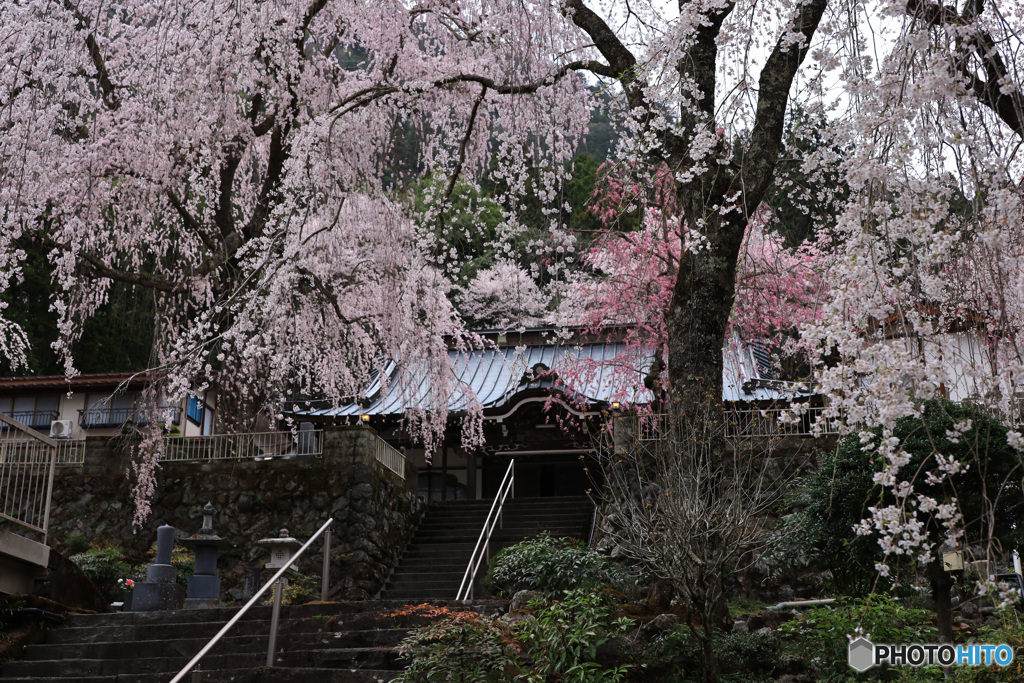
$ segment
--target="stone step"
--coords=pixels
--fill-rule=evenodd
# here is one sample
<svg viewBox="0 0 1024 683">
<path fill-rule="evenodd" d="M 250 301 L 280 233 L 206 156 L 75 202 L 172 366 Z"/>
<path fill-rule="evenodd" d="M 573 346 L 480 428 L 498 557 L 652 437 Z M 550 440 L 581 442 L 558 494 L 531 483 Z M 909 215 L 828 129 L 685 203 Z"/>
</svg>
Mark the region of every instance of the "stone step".
<svg viewBox="0 0 1024 683">
<path fill-rule="evenodd" d="M 495 528 L 492 534 L 492 539 L 495 535 L 514 536 L 517 541 L 536 536 L 545 531 L 549 532 L 554 536 L 579 536 L 583 529 L 583 524 L 547 523 L 541 522 L 534 524 L 513 523 L 510 519 L 504 526 Z M 440 529 L 419 530 L 415 538 L 417 543 L 423 543 L 440 539 L 450 543 L 453 533 L 460 533 L 465 536 L 471 534 L 478 539 L 483 528 L 469 528 L 463 531 Z"/>
<path fill-rule="evenodd" d="M 450 589 L 453 598 L 462 581 L 464 574 L 458 574 L 435 576 L 423 575 L 419 578 L 393 582 L 391 586 L 390 590 L 395 591 L 400 591 L 404 589 L 422 588 L 432 590 L 436 589 L 441 591 Z"/>
<path fill-rule="evenodd" d="M 392 579 L 412 573 L 418 574 L 421 573 L 463 573 L 468 563 L 468 557 L 464 560 L 455 560 L 433 563 L 428 567 L 418 564 L 409 564 L 400 566 L 393 571 L 391 575 Z"/>
<path fill-rule="evenodd" d="M 390 682 L 404 666 L 395 649 L 412 628 L 437 620 L 447 609 L 495 614 L 507 608 L 507 601 L 483 600 L 464 605 L 453 600 L 457 587 L 428 584 L 428 588 L 397 595 L 396 599 L 342 603 L 316 603 L 282 608 L 275 667 L 263 669 L 269 632 L 270 607 L 253 608 L 201 662 L 203 683 L 245 683 L 319 681 L 330 683 Z M 45 643 L 28 647 L 25 659 L 6 663 L 0 671 L 0 681 L 55 683 L 113 681 L 117 683 L 167 683 L 238 610 L 225 609 L 73 616 L 69 626 L 48 631 Z M 430 609 L 424 609 L 424 592 L 438 595 Z"/>
<path fill-rule="evenodd" d="M 4 678 L 96 676 L 112 677 L 128 674 L 165 674 L 169 679 L 188 663 L 190 656 L 142 657 L 137 656 L 128 658 L 94 659 L 23 660 L 7 662 L 3 667 Z M 400 671 L 404 666 L 393 647 L 370 647 L 366 648 L 329 648 L 278 652 L 275 658 L 275 666 L 338 669 L 376 669 Z M 228 669 L 245 669 L 260 666 L 265 662 L 265 653 L 207 654 L 202 661 L 203 671 L 216 671 Z"/>
<path fill-rule="evenodd" d="M 453 588 L 423 588 L 419 587 L 411 588 L 392 589 L 387 592 L 395 597 L 402 597 L 411 601 L 426 602 L 432 602 L 436 600 L 452 600 L 457 593 L 458 585 Z"/>
<path fill-rule="evenodd" d="M 183 656 L 191 657 L 209 643 L 209 638 L 193 633 L 190 639 L 186 634 L 171 636 L 158 640 L 133 640 L 125 639 L 85 642 L 79 641 L 47 643 L 28 646 L 23 659 L 30 660 L 131 658 L 140 651 L 154 657 Z M 366 630 L 320 630 L 314 633 L 290 633 L 279 629 L 278 645 L 285 650 L 307 650 L 322 646 L 357 648 L 389 646 L 396 645 L 411 632 L 413 628 L 382 628 Z M 229 635 L 224 637 L 212 651 L 215 655 L 230 652 L 265 652 L 268 644 L 269 628 L 265 633 L 249 635 Z"/>
<path fill-rule="evenodd" d="M 95 624 L 104 625 L 150 625 L 157 624 L 226 622 L 237 614 L 239 607 L 223 607 L 211 609 L 190 609 L 144 612 L 122 612 L 102 614 L 87 614 L 69 615 L 68 624 L 72 627 L 83 627 Z M 385 599 L 361 601 L 317 602 L 300 605 L 282 605 L 281 610 L 281 620 L 292 619 L 321 618 L 325 616 L 387 612 L 403 605 L 399 602 Z M 238 623 L 249 621 L 268 621 L 271 617 L 272 605 L 258 605 L 249 609 Z M 481 601 L 477 604 L 488 610 L 492 606 L 489 601 Z"/>
<path fill-rule="evenodd" d="M 393 670 L 304 668 L 272 668 L 256 667 L 254 668 L 225 670 L 221 671 L 203 671 L 201 675 L 201 683 L 388 683 L 400 672 Z M 112 676 L 90 676 L 9 678 L 3 677 L 2 680 L 14 683 L 167 683 L 171 676 L 166 674 L 123 674 Z"/>
</svg>

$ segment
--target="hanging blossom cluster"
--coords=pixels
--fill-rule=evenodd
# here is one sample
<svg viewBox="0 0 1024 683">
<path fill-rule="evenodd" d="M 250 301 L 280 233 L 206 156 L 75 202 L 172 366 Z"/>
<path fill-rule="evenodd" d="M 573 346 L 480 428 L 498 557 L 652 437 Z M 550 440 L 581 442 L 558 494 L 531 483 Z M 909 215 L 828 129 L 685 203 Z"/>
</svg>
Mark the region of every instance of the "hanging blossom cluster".
<svg viewBox="0 0 1024 683">
<path fill-rule="evenodd" d="M 542 292 L 531 275 L 526 269 L 507 259 L 500 259 L 496 264 L 480 271 L 457 296 L 463 315 L 476 322 L 478 326 L 496 329 L 524 328 L 537 326 L 546 320 L 550 294 Z"/>
<path fill-rule="evenodd" d="M 1019 125 L 1020 107 L 999 108 L 1000 97 L 1014 98 L 1022 81 L 1018 60 L 1003 48 L 1017 44 L 1018 19 L 989 4 L 979 13 L 946 14 L 925 2 L 886 3 L 882 32 L 871 36 L 887 49 L 880 64 L 865 60 L 832 72 L 846 82 L 852 106 L 841 127 L 857 144 L 845 171 L 853 196 L 838 222 L 835 252 L 826 279 L 829 296 L 822 320 L 804 325 L 804 342 L 820 351 L 816 376 L 820 389 L 830 396 L 833 416 L 844 418 L 849 431 L 861 433 L 865 448 L 875 455 L 882 468 L 876 477 L 892 504 L 873 507 L 857 532 L 877 535 L 887 558 L 883 571 L 902 555 L 928 562 L 942 545 L 963 548 L 966 522 L 950 481 L 983 461 L 991 436 L 973 431 L 971 422 L 961 422 L 932 440 L 931 451 L 918 467 L 907 467 L 908 456 L 894 430 L 900 418 L 933 419 L 923 413 L 921 401 L 940 398 L 973 404 L 1011 426 L 1006 442 L 1019 451 L 1022 444 L 1019 428 L 1024 361 L 1019 335 L 1024 325 L 1024 198 L 1019 185 L 1023 170 L 1017 152 L 1024 129 Z M 994 551 L 992 536 L 983 534 L 974 551 L 988 559 Z M 835 47 L 836 66 L 843 51 L 859 48 L 851 36 L 844 46 Z M 924 533 L 926 523 L 942 527 L 940 537 Z"/>
</svg>

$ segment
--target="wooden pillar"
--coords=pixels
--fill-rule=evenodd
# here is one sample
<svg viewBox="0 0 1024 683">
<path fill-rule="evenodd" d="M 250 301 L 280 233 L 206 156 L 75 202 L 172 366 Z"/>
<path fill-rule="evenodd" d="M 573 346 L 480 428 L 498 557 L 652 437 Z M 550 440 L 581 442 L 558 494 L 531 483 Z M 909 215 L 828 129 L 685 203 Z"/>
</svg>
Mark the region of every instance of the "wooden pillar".
<svg viewBox="0 0 1024 683">
<path fill-rule="evenodd" d="M 467 472 L 466 478 L 467 490 L 467 499 L 477 499 L 477 453 L 476 449 L 472 449 L 464 453 L 464 457 L 466 462 Z"/>
<path fill-rule="evenodd" d="M 442 485 L 441 500 L 447 500 L 448 464 L 448 454 L 447 439 L 442 444 L 442 461 L 441 465 L 442 469 Z"/>
</svg>

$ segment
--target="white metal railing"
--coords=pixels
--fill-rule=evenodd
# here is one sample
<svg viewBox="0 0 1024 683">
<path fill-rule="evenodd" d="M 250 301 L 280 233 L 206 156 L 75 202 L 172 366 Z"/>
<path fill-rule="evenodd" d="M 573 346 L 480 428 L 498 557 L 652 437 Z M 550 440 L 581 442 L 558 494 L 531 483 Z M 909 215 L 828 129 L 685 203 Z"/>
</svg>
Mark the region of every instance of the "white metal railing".
<svg viewBox="0 0 1024 683">
<path fill-rule="evenodd" d="M 85 441 L 81 440 L 55 439 L 56 447 L 56 466 L 67 466 L 80 465 L 84 463 Z M 41 442 L 31 439 L 0 439 L 0 453 L 37 446 Z"/>
<path fill-rule="evenodd" d="M 21 433 L 25 438 L 12 439 L 0 441 L 0 517 L 32 530 L 42 533 L 45 539 L 47 533 L 57 452 L 56 442 L 6 415 L 0 415 L 0 421 Z"/>
<path fill-rule="evenodd" d="M 471 557 L 455 600 L 472 599 L 476 577 L 480 566 L 485 559 L 489 559 L 489 548 L 491 537 L 495 527 L 503 525 L 503 508 L 506 498 L 510 496 L 514 498 L 514 458 L 509 464 Z"/>
<path fill-rule="evenodd" d="M 375 437 L 375 442 L 372 448 L 375 460 L 387 469 L 394 473 L 400 478 L 404 480 L 407 460 L 403 454 L 379 437 Z"/>
<path fill-rule="evenodd" d="M 840 420 L 836 418 L 827 418 L 823 417 L 826 406 L 794 405 L 784 407 L 752 408 L 730 408 L 725 411 L 725 438 L 769 438 L 781 436 L 811 437 L 838 434 L 840 430 Z"/>
<path fill-rule="evenodd" d="M 71 466 L 84 464 L 85 456 L 85 440 L 57 440 L 56 455 L 56 466 Z"/>
<path fill-rule="evenodd" d="M 159 461 L 166 462 L 228 460 L 254 460 L 300 456 L 322 456 L 323 430 L 304 430 L 293 434 L 287 431 L 273 432 L 226 434 L 190 437 L 168 436 L 164 438 L 164 452 Z"/>
<path fill-rule="evenodd" d="M 267 668 L 273 668 L 281 604 L 283 599 L 283 583 L 279 581 L 287 571 L 321 534 L 325 534 L 324 563 L 321 598 L 326 600 L 327 588 L 329 581 L 330 525 L 335 521 L 331 518 L 297 550 L 287 563 L 277 571 L 221 629 L 171 680 L 170 683 L 179 683 L 223 637 L 260 598 L 273 585 L 275 589 L 272 611 L 266 663 Z"/>
<path fill-rule="evenodd" d="M 838 434 L 840 430 L 840 421 L 835 418 L 827 418 L 823 416 L 825 406 L 801 406 L 795 410 L 793 406 L 786 407 L 748 408 L 728 408 L 724 411 L 725 437 L 730 439 L 743 438 L 758 439 L 784 436 L 811 437 Z M 667 415 L 659 414 L 629 418 L 635 426 L 635 432 L 639 441 L 655 441 L 660 439 L 666 424 Z"/>
</svg>

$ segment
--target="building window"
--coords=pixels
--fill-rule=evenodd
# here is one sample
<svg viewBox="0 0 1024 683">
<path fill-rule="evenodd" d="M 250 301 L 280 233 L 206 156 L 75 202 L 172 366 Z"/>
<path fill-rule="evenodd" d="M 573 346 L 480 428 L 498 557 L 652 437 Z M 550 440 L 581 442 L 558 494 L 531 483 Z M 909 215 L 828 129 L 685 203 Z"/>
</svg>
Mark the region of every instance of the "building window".
<svg viewBox="0 0 1024 683">
<path fill-rule="evenodd" d="M 59 395 L 48 395 L 17 397 L 6 397 L 0 398 L 0 412 L 32 428 L 37 429 L 49 428 L 51 422 L 57 419 L 58 413 Z M 0 429 L 7 429 L 8 427 L 5 422 Z"/>
<path fill-rule="evenodd" d="M 204 402 L 200 399 L 196 397 L 189 397 L 187 405 L 187 416 L 190 420 L 198 425 L 201 425 L 203 420 L 203 414 Z"/>
<path fill-rule="evenodd" d="M 105 427 L 119 427 L 130 420 L 140 426 L 144 424 L 135 413 L 137 407 L 139 396 L 138 392 L 129 392 L 115 395 L 86 396 L 86 409 L 80 413 L 80 423 L 82 427 L 90 428 Z"/>
</svg>

